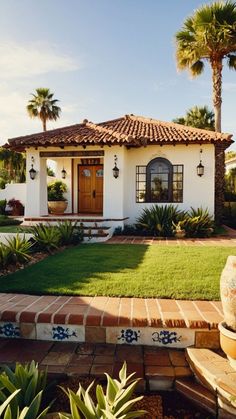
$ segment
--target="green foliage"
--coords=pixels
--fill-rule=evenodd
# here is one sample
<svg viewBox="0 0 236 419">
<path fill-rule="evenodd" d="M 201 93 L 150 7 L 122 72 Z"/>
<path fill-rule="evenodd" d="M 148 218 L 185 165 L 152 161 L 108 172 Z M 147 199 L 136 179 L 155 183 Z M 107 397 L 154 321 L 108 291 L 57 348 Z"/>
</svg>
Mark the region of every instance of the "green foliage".
<svg viewBox="0 0 236 419">
<path fill-rule="evenodd" d="M 205 237 L 209 236 L 213 233 L 213 229 L 214 225 L 213 219 L 209 214 L 208 210 L 206 209 L 199 208 L 195 209 L 191 208 L 191 209 L 187 214 L 185 220 L 184 227 L 186 234 L 187 237 Z"/>
<path fill-rule="evenodd" d="M 31 259 L 30 252 L 31 254 L 32 243 L 24 237 L 23 238 L 18 234 L 6 239 L 7 240 L 7 244 L 6 246 L 9 251 L 9 258 L 11 262 L 15 264 L 18 263 L 23 263 Z"/>
<path fill-rule="evenodd" d="M 60 236 L 60 244 L 63 245 L 77 244 L 81 242 L 83 239 L 83 229 L 82 227 L 78 226 L 77 222 L 73 222 L 69 220 L 65 220 L 67 221 L 59 222 L 57 226 Z"/>
<path fill-rule="evenodd" d="M 48 166 L 47 167 L 47 176 L 55 177 L 55 174 L 52 168 Z"/>
<path fill-rule="evenodd" d="M 10 218 L 5 215 L 0 215 L 0 226 L 15 225 L 20 225 L 22 221 L 14 219 Z"/>
<path fill-rule="evenodd" d="M 183 213 L 177 208 L 179 207 L 172 205 L 154 205 L 149 208 L 144 208 L 140 216 L 137 220 L 137 225 L 139 226 L 150 234 L 156 236 L 165 237 L 169 237 L 173 236 L 173 223 L 177 223 L 183 217 Z"/>
<path fill-rule="evenodd" d="M 195 106 L 191 108 L 186 112 L 186 116 L 174 119 L 173 122 L 197 128 L 210 130 L 214 130 L 215 120 L 213 111 L 209 110 L 207 106 L 201 107 Z"/>
<path fill-rule="evenodd" d="M 29 232 L 33 234 L 33 239 L 40 248 L 50 253 L 59 247 L 61 237 L 57 226 L 47 226 L 42 224 L 38 224 L 34 226 L 32 226 L 29 230 Z"/>
<path fill-rule="evenodd" d="M 5 215 L 6 200 L 0 200 L 0 215 Z"/>
<path fill-rule="evenodd" d="M 8 247 L 2 243 L 0 243 L 0 267 L 1 269 L 5 269 L 10 262 L 11 258 L 11 253 L 9 247 Z"/>
<path fill-rule="evenodd" d="M 21 153 L 17 152 L 1 147 L 0 148 L 0 177 L 2 181 L 2 185 L 9 183 L 12 181 L 21 183 L 25 182 L 26 168 L 26 160 L 25 153 Z"/>
<path fill-rule="evenodd" d="M 143 416 L 146 412 L 142 410 L 131 410 L 137 401 L 142 399 L 142 396 L 132 399 L 132 396 L 138 381 L 132 379 L 134 373 L 127 377 L 127 367 L 125 362 L 119 373 L 119 380 L 113 379 L 106 373 L 107 381 L 106 394 L 101 385 L 96 385 L 96 399 L 97 403 L 95 404 L 89 394 L 93 383 L 85 391 L 81 385 L 76 393 L 69 389 L 67 392 L 63 389 L 68 396 L 70 403 L 71 414 L 60 414 L 60 419 L 80 419 L 81 416 L 87 419 L 120 419 L 137 418 Z"/>
<path fill-rule="evenodd" d="M 227 174 L 226 172 L 225 179 L 225 201 L 236 201 L 236 168 L 231 168 Z"/>
<path fill-rule="evenodd" d="M 37 419 L 45 417 L 49 407 L 39 414 L 41 406 L 42 394 L 46 387 L 47 372 L 43 371 L 39 371 L 38 366 L 33 360 L 31 363 L 24 366 L 17 362 L 13 372 L 8 366 L 3 367 L 3 370 L 0 375 L 0 402 L 6 405 L 6 401 L 8 400 L 7 406 L 5 413 L 4 419 Z M 9 400 L 10 396 L 12 400 Z"/>
<path fill-rule="evenodd" d="M 67 187 L 65 183 L 61 181 L 57 180 L 48 184 L 48 201 L 65 201 L 64 194 L 67 190 Z"/>
</svg>

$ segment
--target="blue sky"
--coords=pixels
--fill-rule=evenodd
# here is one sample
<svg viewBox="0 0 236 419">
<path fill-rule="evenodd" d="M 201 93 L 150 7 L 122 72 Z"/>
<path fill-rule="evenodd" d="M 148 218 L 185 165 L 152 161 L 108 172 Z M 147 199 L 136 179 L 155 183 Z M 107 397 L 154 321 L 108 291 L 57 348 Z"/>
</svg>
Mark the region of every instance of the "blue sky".
<svg viewBox="0 0 236 419">
<path fill-rule="evenodd" d="M 174 36 L 186 17 L 204 2 L 193 0 L 42 0 L 38 1 L 26 0 L 0 0 L 0 143 L 4 143 L 7 138 L 41 131 L 40 121 L 30 119 L 25 110 L 30 94 L 38 87 L 49 87 L 60 101 L 62 112 L 60 120 L 49 124 L 48 129 L 81 122 L 85 117 L 95 123 L 131 113 L 168 121 L 178 116 L 184 115 L 186 110 L 194 105 L 207 105 L 211 107 L 211 73 L 208 65 L 202 77 L 192 80 L 186 72 L 178 73 L 176 69 Z M 223 131 L 236 133 L 235 107 L 234 102 L 236 90 L 236 74 L 225 67 L 223 75 L 223 94 L 222 125 Z"/>
</svg>

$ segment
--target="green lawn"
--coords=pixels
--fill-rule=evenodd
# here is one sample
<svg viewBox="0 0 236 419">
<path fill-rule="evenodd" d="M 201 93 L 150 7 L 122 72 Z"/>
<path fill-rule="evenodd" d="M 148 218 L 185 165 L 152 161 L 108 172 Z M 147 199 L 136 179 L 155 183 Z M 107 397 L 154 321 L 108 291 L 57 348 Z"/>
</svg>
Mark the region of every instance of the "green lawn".
<svg viewBox="0 0 236 419">
<path fill-rule="evenodd" d="M 4 226 L 0 226 L 0 233 L 19 233 L 23 232 L 27 233 L 29 229 L 29 227 L 26 227 L 18 225 L 6 225 Z"/>
<path fill-rule="evenodd" d="M 216 247 L 212 246 L 198 247 L 167 246 L 127 245 L 86 244 L 71 248 L 47 258 L 40 262 L 10 275 L 0 278 L 0 292 L 15 292 L 37 294 L 101 295 L 120 296 L 153 297 L 189 299 L 219 299 L 219 279 L 228 255 L 236 255 L 236 247 Z"/>
</svg>

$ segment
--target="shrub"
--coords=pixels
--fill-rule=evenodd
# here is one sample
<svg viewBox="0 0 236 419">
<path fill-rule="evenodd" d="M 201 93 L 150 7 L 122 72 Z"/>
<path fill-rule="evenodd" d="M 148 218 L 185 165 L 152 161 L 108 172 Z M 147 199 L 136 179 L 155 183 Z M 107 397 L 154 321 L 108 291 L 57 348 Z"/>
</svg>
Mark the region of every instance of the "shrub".
<svg viewBox="0 0 236 419">
<path fill-rule="evenodd" d="M 37 245 L 43 250 L 45 250 L 50 253 L 59 247 L 60 239 L 60 234 L 58 228 L 55 226 L 47 226 L 42 224 L 38 224 L 34 226 L 32 226 L 29 230 L 29 232 L 33 234 L 33 238 Z"/>
<path fill-rule="evenodd" d="M 131 411 L 132 408 L 137 401 L 142 399 L 142 396 L 131 399 L 138 380 L 132 380 L 134 373 L 127 377 L 127 367 L 125 362 L 119 373 L 119 380 L 113 379 L 107 374 L 105 374 L 107 378 L 107 386 L 105 395 L 101 385 L 96 385 L 96 398 L 97 404 L 95 405 L 89 393 L 93 384 L 93 382 L 85 391 L 81 385 L 76 393 L 69 389 L 67 393 L 63 388 L 70 401 L 71 414 L 64 413 L 59 415 L 61 419 L 81 418 L 80 413 L 82 413 L 83 417 L 93 419 L 99 419 L 118 418 L 116 419 L 137 418 L 143 416 L 146 412 L 142 410 L 136 411 Z"/>
<path fill-rule="evenodd" d="M 12 208 L 11 214 L 16 216 L 20 215 L 24 215 L 24 207 L 20 201 L 21 200 L 17 200 L 13 198 L 7 202 L 7 205 L 11 208 Z"/>
<path fill-rule="evenodd" d="M 15 225 L 20 225 L 22 221 L 14 219 L 10 218 L 5 215 L 0 215 L 0 226 Z"/>
<path fill-rule="evenodd" d="M 0 200 L 0 215 L 5 215 L 6 201 L 7 200 Z"/>
<path fill-rule="evenodd" d="M 166 205 L 162 206 L 154 205 L 152 207 L 143 209 L 143 210 L 140 216 L 137 220 L 137 225 L 148 232 L 150 234 L 155 235 L 153 236 L 169 237 L 173 236 L 173 223 L 177 223 L 181 219 L 184 217 L 184 213 L 179 210 L 178 207 L 171 204 L 172 205 Z"/>
<path fill-rule="evenodd" d="M 67 186 L 64 182 L 57 180 L 48 184 L 48 201 L 65 201 L 64 193 L 67 191 Z"/>
<path fill-rule="evenodd" d="M 78 226 L 77 222 L 73 222 L 69 220 L 67 220 L 62 222 L 58 223 L 57 227 L 60 235 L 60 243 L 63 245 L 76 244 L 80 243 L 83 239 L 83 228 L 79 226 Z"/>
<path fill-rule="evenodd" d="M 213 219 L 209 214 L 208 210 L 207 209 L 197 208 L 196 210 L 191 207 L 191 210 L 187 213 L 185 221 L 184 227 L 186 234 L 187 237 L 206 237 L 211 235 L 213 231 L 214 223 Z"/>
<path fill-rule="evenodd" d="M 9 251 L 9 260 L 14 263 L 23 263 L 27 261 L 32 257 L 30 255 L 31 251 L 32 243 L 23 237 L 23 238 L 18 235 L 20 234 L 17 234 L 7 239 L 7 243 L 6 246 Z"/>
<path fill-rule="evenodd" d="M 0 375 L 0 385 L 1 389 L 0 396 L 0 401 L 5 402 L 10 395 L 12 398 L 7 408 L 11 413 L 12 416 L 7 416 L 10 418 L 31 419 L 35 419 L 39 417 L 44 417 L 49 407 L 48 407 L 38 416 L 40 410 L 42 395 L 46 387 L 47 373 L 46 371 L 39 371 L 38 366 L 33 360 L 31 363 L 24 366 L 17 362 L 13 372 L 8 366 L 3 367 L 3 371 Z M 18 411 L 23 411 L 20 415 Z M 16 395 L 13 397 L 12 394 Z M 20 391 L 16 391 L 20 389 Z"/>
<path fill-rule="evenodd" d="M 138 235 L 142 233 L 142 231 L 139 226 L 133 225 L 124 225 L 124 228 L 120 227 L 120 226 L 115 228 L 113 235 L 119 236 L 122 235 Z"/>
<path fill-rule="evenodd" d="M 10 259 L 11 253 L 9 247 L 8 247 L 2 243 L 0 243 L 0 267 L 1 269 L 5 269 L 8 264 L 10 263 Z"/>
</svg>

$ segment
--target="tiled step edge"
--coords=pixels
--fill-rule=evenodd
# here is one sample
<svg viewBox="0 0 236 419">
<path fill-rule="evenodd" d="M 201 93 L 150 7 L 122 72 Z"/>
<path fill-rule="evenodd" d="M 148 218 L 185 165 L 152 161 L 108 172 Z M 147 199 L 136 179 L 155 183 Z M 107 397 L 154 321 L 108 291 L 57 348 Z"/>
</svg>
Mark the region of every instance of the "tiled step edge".
<svg viewBox="0 0 236 419">
<path fill-rule="evenodd" d="M 197 405 L 205 409 L 212 414 L 216 416 L 217 412 L 217 407 L 216 396 L 209 390 L 202 385 L 196 382 L 193 377 L 189 378 L 182 378 L 176 379 L 175 384 L 175 389 L 185 397 Z"/>
<path fill-rule="evenodd" d="M 192 348 L 188 348 L 186 351 L 187 359 L 191 368 L 195 374 L 196 378 L 206 387 L 211 391 L 217 394 L 217 402 L 219 407 L 222 411 L 226 411 L 228 415 L 234 415 L 231 417 L 236 417 L 236 371 L 229 365 L 229 361 L 225 358 L 208 349 Z"/>
</svg>

